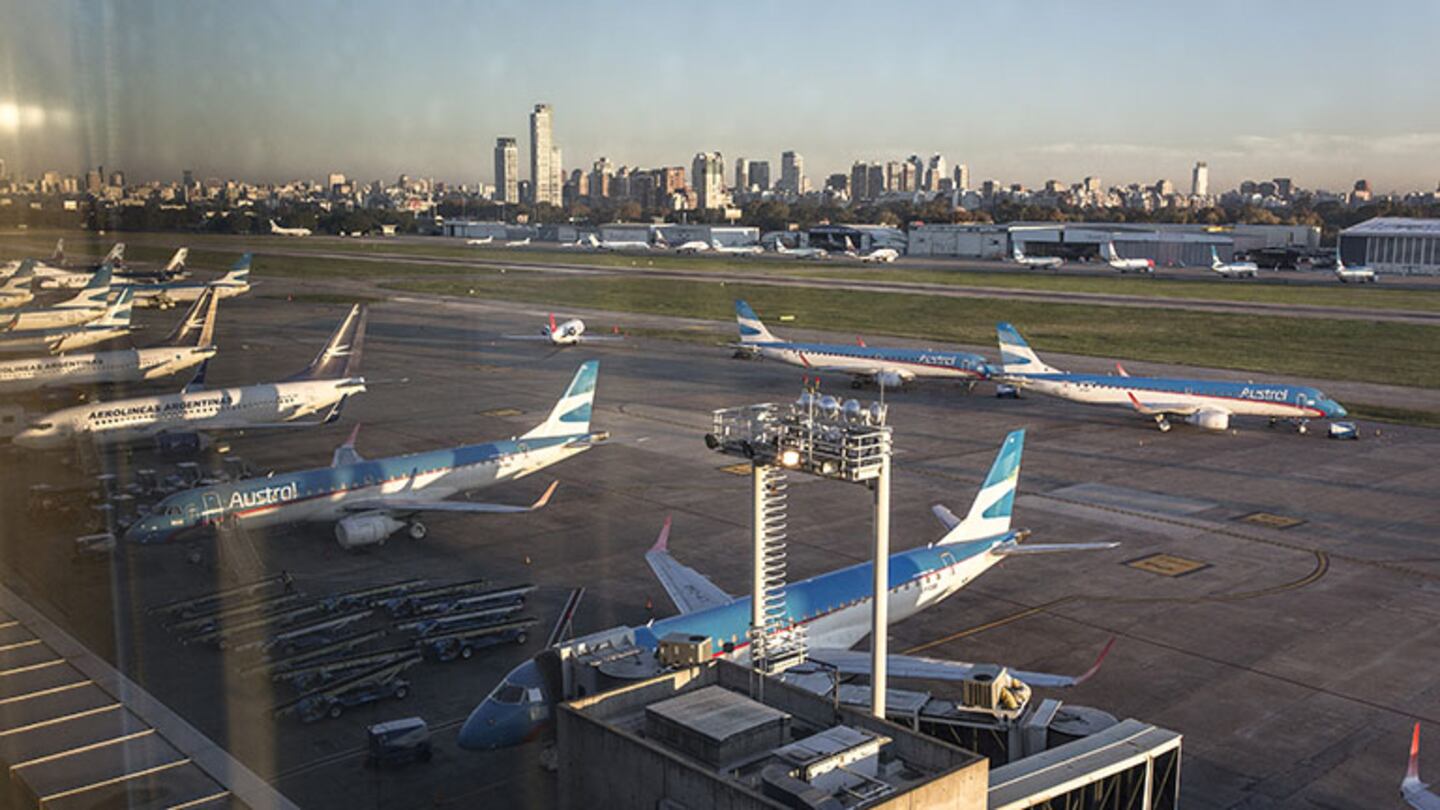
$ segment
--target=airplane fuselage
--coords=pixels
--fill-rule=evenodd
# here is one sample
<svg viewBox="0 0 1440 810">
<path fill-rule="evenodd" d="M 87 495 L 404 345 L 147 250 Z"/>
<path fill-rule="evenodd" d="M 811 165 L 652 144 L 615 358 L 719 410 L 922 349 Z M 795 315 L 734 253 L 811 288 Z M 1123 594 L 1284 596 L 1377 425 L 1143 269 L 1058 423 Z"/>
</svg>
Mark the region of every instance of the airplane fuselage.
<svg viewBox="0 0 1440 810">
<path fill-rule="evenodd" d="M 234 297 L 247 293 L 251 286 L 247 283 L 183 281 L 164 283 L 130 285 L 134 295 L 135 306 L 145 308 L 158 306 L 162 302 L 175 304 L 182 303 L 190 303 L 198 299 L 208 287 L 214 289 L 217 298 L 222 299 Z"/>
<path fill-rule="evenodd" d="M 195 366 L 217 353 L 215 347 L 156 347 L 81 354 L 73 354 L 0 362 L 0 393 L 17 393 L 52 387 L 105 383 L 136 382 L 161 378 Z"/>
<path fill-rule="evenodd" d="M 897 373 L 905 377 L 920 377 L 976 380 L 987 376 L 987 365 L 983 357 L 966 353 L 913 349 L 876 347 L 842 344 L 770 342 L 766 343 L 748 343 L 747 347 L 765 358 L 807 368 L 868 376 L 886 372 Z"/>
<path fill-rule="evenodd" d="M 291 421 L 313 415 L 334 405 L 346 396 L 364 391 L 363 378 L 319 379 L 197 391 L 90 404 L 63 409 L 40 417 L 12 440 L 20 446 L 38 450 L 61 448 L 82 437 L 103 445 L 150 438 L 163 433 L 232 429 Z"/>
<path fill-rule="evenodd" d="M 48 329 L 37 329 L 0 333 L 0 353 L 10 354 L 19 353 L 57 353 L 74 351 L 126 336 L 130 333 L 129 326 L 93 326 L 89 324 L 82 324 L 77 326 Z"/>
<path fill-rule="evenodd" d="M 587 436 L 577 435 L 492 442 L 281 474 L 179 492 L 160 502 L 148 517 L 127 532 L 127 540 L 143 543 L 164 542 L 178 534 L 229 520 L 254 528 L 301 522 L 335 522 L 352 513 L 346 505 L 359 501 L 400 496 L 413 500 L 439 501 L 460 493 L 523 477 L 584 451 L 589 446 L 576 441 Z"/>
<path fill-rule="evenodd" d="M 1026 389 L 1076 402 L 1133 407 L 1132 395 L 1142 401 L 1160 399 L 1169 404 L 1190 404 L 1202 409 L 1211 409 L 1236 414 L 1296 419 L 1321 418 L 1331 415 L 1323 408 L 1328 399 L 1315 388 L 1289 385 L 1063 373 L 1048 374 L 1004 374 L 999 379 L 1021 385 Z"/>
<path fill-rule="evenodd" d="M 10 329 L 18 331 L 53 329 L 84 324 L 99 318 L 106 312 L 107 306 L 102 303 L 97 306 L 78 306 L 70 307 L 60 306 L 46 309 L 26 310 L 6 314 L 13 316 Z"/>
</svg>

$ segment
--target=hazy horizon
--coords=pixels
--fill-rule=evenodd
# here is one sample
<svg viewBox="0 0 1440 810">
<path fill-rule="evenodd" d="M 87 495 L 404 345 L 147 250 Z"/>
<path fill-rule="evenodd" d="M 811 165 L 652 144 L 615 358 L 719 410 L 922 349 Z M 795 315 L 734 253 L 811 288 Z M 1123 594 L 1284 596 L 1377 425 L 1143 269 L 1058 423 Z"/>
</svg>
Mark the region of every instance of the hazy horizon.
<svg viewBox="0 0 1440 810">
<path fill-rule="evenodd" d="M 1194 161 L 1209 163 L 1212 190 L 1283 176 L 1304 187 L 1344 190 L 1362 176 L 1378 191 L 1434 190 L 1440 180 L 1440 105 L 1424 101 L 1440 60 L 1428 38 L 1440 22 L 1440 5 L 1412 2 L 1378 4 L 1361 12 L 1340 3 L 1213 3 L 1205 10 L 1102 2 L 957 7 L 953 4 L 777 6 L 749 2 L 706 11 L 648 1 L 617 8 L 436 2 L 417 9 L 373 3 L 252 4 L 133 2 L 32 4 L 0 0 L 8 24 L 0 34 L 0 155 L 12 173 L 124 169 L 132 179 L 178 179 L 181 171 L 264 182 L 321 178 L 334 170 L 367 182 L 406 173 L 460 183 L 491 182 L 494 139 L 512 135 L 520 144 L 522 175 L 528 177 L 528 113 L 535 102 L 551 103 L 565 168 L 587 168 L 602 155 L 618 166 L 686 165 L 697 151 L 722 151 L 730 180 L 735 157 L 769 160 L 778 179 L 780 152 L 799 151 L 813 186 L 857 160 L 899 160 L 913 153 L 970 165 L 972 185 L 988 179 L 1032 185 L 1099 175 L 1106 185 L 1167 179 L 1186 190 Z"/>
</svg>

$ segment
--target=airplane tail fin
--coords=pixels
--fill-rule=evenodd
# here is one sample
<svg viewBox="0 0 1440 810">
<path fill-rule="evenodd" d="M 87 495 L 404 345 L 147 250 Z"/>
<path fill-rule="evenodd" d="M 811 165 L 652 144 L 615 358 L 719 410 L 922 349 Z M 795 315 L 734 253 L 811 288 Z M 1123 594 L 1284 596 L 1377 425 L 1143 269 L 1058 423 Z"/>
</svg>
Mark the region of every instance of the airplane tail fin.
<svg viewBox="0 0 1440 810">
<path fill-rule="evenodd" d="M 341 379 L 358 376 L 359 372 L 368 313 L 364 306 L 356 304 L 332 334 L 323 349 L 305 369 L 289 379 L 295 380 Z"/>
<path fill-rule="evenodd" d="M 102 316 L 89 324 L 91 326 L 111 328 L 126 328 L 130 327 L 133 304 L 133 289 L 127 286 L 122 288 L 116 300 L 106 311 Z"/>
<path fill-rule="evenodd" d="M 57 266 L 63 266 L 65 262 L 64 241 L 63 237 L 57 239 L 56 245 L 49 261 Z"/>
<path fill-rule="evenodd" d="M 591 360 L 582 363 L 564 394 L 554 406 L 546 421 L 521 436 L 528 439 L 589 434 L 593 402 L 598 376 L 598 361 Z"/>
<path fill-rule="evenodd" d="M 169 274 L 178 273 L 184 269 L 185 263 L 188 257 L 188 247 L 179 247 L 164 268 L 164 273 Z"/>
<path fill-rule="evenodd" d="M 966 517 L 952 528 L 936 545 L 946 545 L 1002 535 L 1010 530 L 1013 505 L 1023 451 L 1025 431 L 1022 427 L 1007 435 L 983 484 Z"/>
<path fill-rule="evenodd" d="M 100 269 L 95 272 L 85 286 L 73 297 L 57 305 L 62 308 L 95 308 L 104 306 L 110 294 L 113 271 L 113 265 L 107 261 Z"/>
<path fill-rule="evenodd" d="M 16 291 L 29 288 L 35 277 L 34 269 L 37 263 L 34 259 L 23 259 L 14 273 L 4 280 L 4 289 L 10 291 Z"/>
<path fill-rule="evenodd" d="M 101 265 L 118 265 L 123 264 L 124 260 L 125 242 L 117 242 L 102 261 Z"/>
<path fill-rule="evenodd" d="M 212 345 L 219 299 L 214 290 L 208 286 L 191 306 L 185 316 L 160 345 L 180 347 L 202 347 Z"/>
<path fill-rule="evenodd" d="M 1002 373 L 1037 374 L 1048 374 L 1061 373 L 1056 369 L 1050 367 L 1043 362 L 1014 327 L 1006 322 L 997 323 L 997 334 L 1001 357 Z"/>
<path fill-rule="evenodd" d="M 219 279 L 217 283 L 235 284 L 248 286 L 253 254 L 246 252 L 237 261 L 233 263 L 230 269 L 223 277 Z"/>
<path fill-rule="evenodd" d="M 735 307 L 741 343 L 756 343 L 779 342 L 777 338 L 769 331 L 746 301 L 737 299 L 735 303 Z"/>
<path fill-rule="evenodd" d="M 1210 250 L 1212 258 L 1212 269 L 1217 269 L 1223 264 L 1219 258 L 1217 249 L 1213 246 L 1211 246 Z"/>
<path fill-rule="evenodd" d="M 1120 258 L 1113 242 L 1114 241 L 1108 241 L 1101 246 L 1101 255 L 1104 260 L 1108 261 L 1112 261 Z"/>
</svg>

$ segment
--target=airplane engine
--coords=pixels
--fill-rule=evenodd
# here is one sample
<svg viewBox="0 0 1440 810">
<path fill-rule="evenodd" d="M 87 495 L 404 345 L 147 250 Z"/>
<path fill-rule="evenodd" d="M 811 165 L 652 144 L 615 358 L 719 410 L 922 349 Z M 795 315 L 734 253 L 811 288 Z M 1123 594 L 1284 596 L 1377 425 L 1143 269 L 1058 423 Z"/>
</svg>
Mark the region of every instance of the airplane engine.
<svg viewBox="0 0 1440 810">
<path fill-rule="evenodd" d="M 350 550 L 365 546 L 382 544 L 391 535 L 405 527 L 405 523 L 383 514 L 363 514 L 344 518 L 336 523 L 335 532 L 338 543 L 343 549 Z"/>
<path fill-rule="evenodd" d="M 904 376 L 895 371 L 880 371 L 875 376 L 877 384 L 886 388 L 900 388 L 905 382 Z"/>
<path fill-rule="evenodd" d="M 1213 431 L 1226 431 L 1229 427 L 1229 414 L 1223 411 L 1201 410 L 1187 417 L 1187 422 L 1200 428 Z"/>
</svg>

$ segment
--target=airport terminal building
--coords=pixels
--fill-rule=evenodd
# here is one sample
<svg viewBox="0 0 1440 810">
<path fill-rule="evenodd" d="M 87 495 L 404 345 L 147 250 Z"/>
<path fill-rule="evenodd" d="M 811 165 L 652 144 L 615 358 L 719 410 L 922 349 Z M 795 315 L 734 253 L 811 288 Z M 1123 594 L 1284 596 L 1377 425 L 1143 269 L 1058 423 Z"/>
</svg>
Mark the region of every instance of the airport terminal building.
<svg viewBox="0 0 1440 810">
<path fill-rule="evenodd" d="M 1020 245 L 1027 254 L 1037 256 L 1059 256 L 1072 261 L 1098 257 L 1101 245 L 1112 241 L 1122 257 L 1153 259 L 1158 266 L 1209 266 L 1212 248 L 1226 261 L 1236 254 L 1268 248 L 1295 247 L 1313 251 L 1319 247 L 1320 231 L 1313 226 L 1245 225 L 1216 226 L 1157 223 L 1016 223 L 1004 224 L 925 224 L 910 230 L 907 256 L 988 259 L 1009 258 L 1014 245 Z"/>
<path fill-rule="evenodd" d="M 1341 231 L 1339 238 L 1340 258 L 1348 265 L 1369 267 L 1382 274 L 1405 275 L 1440 275 L 1440 219 L 1418 219 L 1394 217 L 1378 217 Z"/>
</svg>

